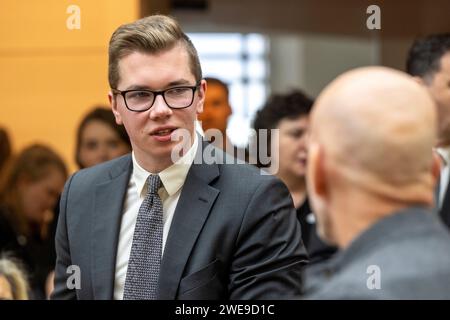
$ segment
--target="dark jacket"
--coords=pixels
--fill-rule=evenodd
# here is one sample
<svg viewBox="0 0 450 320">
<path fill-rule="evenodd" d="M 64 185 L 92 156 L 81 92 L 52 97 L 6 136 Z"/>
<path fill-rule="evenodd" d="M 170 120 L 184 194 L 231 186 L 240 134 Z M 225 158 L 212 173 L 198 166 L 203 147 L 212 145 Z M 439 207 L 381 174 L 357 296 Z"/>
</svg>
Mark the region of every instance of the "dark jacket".
<svg viewBox="0 0 450 320">
<path fill-rule="evenodd" d="M 188 172 L 172 221 L 162 259 L 158 295 L 159 299 L 278 299 L 289 298 L 300 293 L 301 270 L 307 259 L 305 250 L 301 240 L 301 233 L 291 198 L 285 185 L 275 177 L 261 174 L 259 170 L 249 165 L 196 163 L 196 160 Z M 55 290 L 52 297 L 56 299 L 113 299 L 113 294 L 117 247 L 123 206 L 132 168 L 131 155 L 123 157 L 79 172 L 73 175 L 66 184 L 61 200 L 60 214 L 56 238 L 57 259 L 55 281 Z M 70 290 L 66 284 L 70 275 L 67 271 L 70 265 L 77 265 L 81 273 L 81 288 Z M 199 144 L 196 159 L 201 158 L 205 144 Z M 215 148 L 217 155 L 223 154 Z"/>
<path fill-rule="evenodd" d="M 450 235 L 447 229 L 434 217 L 430 211 L 420 207 L 410 207 L 398 212 L 379 221 L 352 241 L 348 248 L 339 252 L 331 259 L 324 263 L 312 266 L 306 270 L 304 290 L 308 299 L 450 299 Z"/>
</svg>

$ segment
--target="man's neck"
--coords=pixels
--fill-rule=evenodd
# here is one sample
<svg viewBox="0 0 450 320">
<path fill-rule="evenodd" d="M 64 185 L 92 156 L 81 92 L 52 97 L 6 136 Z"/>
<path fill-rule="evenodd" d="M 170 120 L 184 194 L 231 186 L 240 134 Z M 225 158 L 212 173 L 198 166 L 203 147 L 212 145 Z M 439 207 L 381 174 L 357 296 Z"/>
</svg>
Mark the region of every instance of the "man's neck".
<svg viewBox="0 0 450 320">
<path fill-rule="evenodd" d="M 135 152 L 135 157 L 138 164 L 145 170 L 154 174 L 156 174 L 173 165 L 173 161 L 172 161 L 170 156 L 162 158 L 156 159 L 151 158 L 147 155 L 143 157 L 137 152 Z"/>
<path fill-rule="evenodd" d="M 353 195 L 353 192 L 351 197 L 340 197 L 346 199 L 341 199 L 334 204 L 330 217 L 334 220 L 332 223 L 334 227 L 333 230 L 334 242 L 342 249 L 346 248 L 361 234 L 370 228 L 379 221 L 409 206 L 409 204 L 382 198 L 378 196 L 366 195 L 362 193 Z"/>
</svg>

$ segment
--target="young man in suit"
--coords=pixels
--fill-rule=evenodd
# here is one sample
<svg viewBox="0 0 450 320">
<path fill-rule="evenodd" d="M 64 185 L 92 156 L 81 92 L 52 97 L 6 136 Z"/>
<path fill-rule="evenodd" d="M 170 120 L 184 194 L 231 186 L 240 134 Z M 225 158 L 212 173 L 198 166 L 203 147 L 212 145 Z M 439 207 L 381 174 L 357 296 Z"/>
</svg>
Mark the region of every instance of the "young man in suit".
<svg viewBox="0 0 450 320">
<path fill-rule="evenodd" d="M 300 292 L 300 270 L 306 259 L 300 229 L 287 188 L 276 178 L 262 174 L 248 165 L 222 164 L 224 157 L 221 151 L 205 144 L 196 133 L 194 124 L 197 116 L 202 110 L 206 88 L 195 48 L 174 19 L 159 14 L 119 27 L 111 37 L 109 51 L 109 79 L 111 90 L 109 97 L 117 123 L 125 126 L 132 144 L 132 154 L 74 174 L 66 184 L 61 201 L 61 210 L 56 239 L 57 257 L 53 298 L 58 299 L 278 299 L 292 297 Z M 80 273 L 79 285 L 67 285 L 71 273 L 66 272 L 71 265 L 78 266 Z M 182 140 L 188 147 L 179 149 L 177 138 L 187 132 L 189 137 Z M 219 161 L 212 162 L 204 157 L 206 150 Z M 173 157 L 181 150 L 180 158 Z"/>
<path fill-rule="evenodd" d="M 407 62 L 407 72 L 426 87 L 436 104 L 438 112 L 438 138 L 435 148 L 442 158 L 441 167 L 440 181 L 437 187 L 436 207 L 438 208 L 442 221 L 450 228 L 450 190 L 449 186 L 450 166 L 450 33 L 430 35 L 422 39 L 416 40 L 409 51 Z"/>
<path fill-rule="evenodd" d="M 450 235 L 442 224 L 432 216 L 434 186 L 439 172 L 438 159 L 433 156 L 432 147 L 435 141 L 437 117 L 433 101 L 425 89 L 406 74 L 396 70 L 380 67 L 366 67 L 347 72 L 336 79 L 323 91 L 314 105 L 311 117 L 311 138 L 308 156 L 308 192 L 317 218 L 319 235 L 326 241 L 339 247 L 340 251 L 330 261 L 311 267 L 305 274 L 305 292 L 308 299 L 450 299 Z"/>
</svg>

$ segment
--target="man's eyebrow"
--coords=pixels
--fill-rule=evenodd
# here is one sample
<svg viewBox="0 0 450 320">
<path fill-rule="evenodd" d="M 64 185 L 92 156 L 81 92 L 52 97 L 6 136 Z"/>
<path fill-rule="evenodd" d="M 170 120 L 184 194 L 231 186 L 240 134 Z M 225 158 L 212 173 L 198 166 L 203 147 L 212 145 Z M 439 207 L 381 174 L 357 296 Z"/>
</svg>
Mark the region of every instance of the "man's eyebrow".
<svg viewBox="0 0 450 320">
<path fill-rule="evenodd" d="M 195 85 L 193 84 L 188 80 L 184 79 L 177 79 L 179 80 L 172 81 L 167 84 L 167 88 L 168 87 L 183 85 Z"/>
<path fill-rule="evenodd" d="M 132 85 L 128 87 L 124 90 L 122 91 L 133 90 L 152 90 L 147 86 L 136 85 Z"/>
<path fill-rule="evenodd" d="M 175 80 L 168 83 L 162 88 L 158 89 L 159 90 L 163 90 L 163 89 L 172 87 L 177 86 L 189 86 L 194 85 L 189 81 L 185 79 L 177 79 L 179 80 Z M 133 90 L 147 90 L 156 91 L 156 90 L 147 86 L 139 85 L 131 85 L 124 90 L 122 91 Z"/>
</svg>

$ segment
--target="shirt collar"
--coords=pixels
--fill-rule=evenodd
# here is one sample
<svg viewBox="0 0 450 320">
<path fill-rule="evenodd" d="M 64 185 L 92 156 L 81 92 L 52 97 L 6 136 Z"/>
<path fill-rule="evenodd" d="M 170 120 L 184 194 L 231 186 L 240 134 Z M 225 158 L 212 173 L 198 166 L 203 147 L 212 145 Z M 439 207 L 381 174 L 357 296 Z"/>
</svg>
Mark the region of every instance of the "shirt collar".
<svg viewBox="0 0 450 320">
<path fill-rule="evenodd" d="M 194 135 L 194 142 L 190 149 L 177 161 L 167 168 L 158 173 L 163 185 L 169 196 L 172 196 L 180 190 L 184 183 L 189 170 L 194 160 L 198 146 L 198 140 L 197 135 Z M 147 171 L 139 165 L 135 157 L 134 152 L 132 152 L 133 170 L 132 177 L 136 185 L 138 193 L 142 197 L 144 189 L 148 176 L 153 173 Z"/>
<path fill-rule="evenodd" d="M 450 146 L 448 146 L 444 148 L 437 148 L 436 150 L 443 159 L 445 161 L 445 165 L 449 165 L 450 163 Z"/>
</svg>

